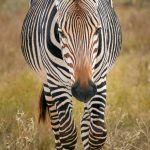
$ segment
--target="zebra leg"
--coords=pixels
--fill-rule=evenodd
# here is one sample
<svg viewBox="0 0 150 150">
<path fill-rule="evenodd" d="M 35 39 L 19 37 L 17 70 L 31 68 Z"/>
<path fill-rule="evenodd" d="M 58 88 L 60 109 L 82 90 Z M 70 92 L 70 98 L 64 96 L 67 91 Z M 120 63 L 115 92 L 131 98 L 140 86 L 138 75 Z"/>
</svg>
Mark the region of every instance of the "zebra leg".
<svg viewBox="0 0 150 150">
<path fill-rule="evenodd" d="M 105 127 L 104 114 L 105 110 L 106 96 L 106 76 L 105 78 L 101 78 L 97 83 L 97 93 L 94 97 L 94 98 L 89 101 L 87 105 L 88 108 L 90 113 L 90 117 L 89 134 L 89 141 L 90 149 L 97 149 L 97 150 L 101 149 L 105 142 L 107 135 L 107 131 Z"/>
<path fill-rule="evenodd" d="M 90 150 L 89 141 L 89 130 L 90 116 L 88 109 L 85 104 L 84 111 L 84 112 L 81 123 L 81 135 L 84 148 L 84 150 Z"/>
<path fill-rule="evenodd" d="M 50 117 L 52 129 L 55 137 L 55 140 L 56 150 L 63 150 L 60 140 L 59 127 L 60 127 L 59 120 L 58 111 L 57 111 L 55 103 L 52 99 L 50 92 L 50 87 L 49 89 L 48 85 L 44 84 L 44 92 L 47 105 L 48 109 L 48 112 Z"/>
<path fill-rule="evenodd" d="M 72 100 L 71 102 L 72 96 L 69 90 L 68 90 L 64 87 L 56 87 L 58 88 L 53 88 L 51 91 L 52 97 L 55 102 L 56 102 L 56 106 L 58 113 L 59 119 L 59 131 L 60 141 L 63 148 L 63 150 L 73 150 L 75 149 L 75 145 L 77 140 L 77 133 L 74 121 L 72 117 Z"/>
</svg>

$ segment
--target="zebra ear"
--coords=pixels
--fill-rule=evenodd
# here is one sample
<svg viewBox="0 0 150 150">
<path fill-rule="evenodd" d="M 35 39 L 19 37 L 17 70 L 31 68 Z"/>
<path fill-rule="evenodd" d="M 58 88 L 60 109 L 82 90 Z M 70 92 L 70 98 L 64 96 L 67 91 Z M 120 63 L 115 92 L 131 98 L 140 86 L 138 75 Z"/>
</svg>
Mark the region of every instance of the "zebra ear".
<svg viewBox="0 0 150 150">
<path fill-rule="evenodd" d="M 113 9 L 113 0 L 107 0 L 108 2 L 111 6 Z M 95 3 L 96 7 L 98 7 L 99 0 L 93 0 Z"/>
<path fill-rule="evenodd" d="M 95 4 L 96 9 L 98 6 L 99 0 L 93 0 L 93 1 Z"/>
<path fill-rule="evenodd" d="M 113 8 L 113 1 L 112 0 L 108 0 L 112 8 Z"/>
<path fill-rule="evenodd" d="M 55 0 L 55 4 L 58 10 L 60 4 L 62 1 L 63 0 Z"/>
</svg>

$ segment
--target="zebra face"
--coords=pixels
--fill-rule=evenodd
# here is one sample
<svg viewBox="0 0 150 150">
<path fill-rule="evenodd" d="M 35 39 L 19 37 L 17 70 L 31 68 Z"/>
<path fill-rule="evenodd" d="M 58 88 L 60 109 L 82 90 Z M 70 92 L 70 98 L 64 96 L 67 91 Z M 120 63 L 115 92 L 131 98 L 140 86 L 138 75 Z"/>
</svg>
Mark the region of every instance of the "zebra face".
<svg viewBox="0 0 150 150">
<path fill-rule="evenodd" d="M 99 37 L 101 26 L 97 11 L 97 6 L 95 1 L 87 0 L 63 0 L 59 3 L 57 3 L 58 14 L 58 18 L 57 22 L 59 27 L 58 29 L 60 38 L 60 42 L 62 51 L 63 58 L 67 65 L 69 72 L 70 70 L 72 85 L 72 94 L 78 99 L 82 101 L 87 101 L 93 97 L 96 93 L 96 86 L 93 80 L 94 67 L 95 67 L 97 52 L 98 54 Z"/>
</svg>

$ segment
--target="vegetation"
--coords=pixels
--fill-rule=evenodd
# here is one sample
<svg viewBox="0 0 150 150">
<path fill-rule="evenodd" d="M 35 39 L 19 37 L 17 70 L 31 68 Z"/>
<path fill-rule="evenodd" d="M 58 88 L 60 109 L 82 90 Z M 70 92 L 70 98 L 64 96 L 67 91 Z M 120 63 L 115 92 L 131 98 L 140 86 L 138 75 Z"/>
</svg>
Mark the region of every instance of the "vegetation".
<svg viewBox="0 0 150 150">
<path fill-rule="evenodd" d="M 114 3 L 116 10 L 121 22 L 123 33 L 123 45 L 122 52 L 116 63 L 108 76 L 108 90 L 106 114 L 106 120 L 108 131 L 108 135 L 107 142 L 103 150 L 150 150 L 150 72 L 150 35 L 150 22 L 149 18 L 150 10 L 150 4 L 149 0 L 121 0 L 123 1 L 116 0 Z M 20 44 L 20 34 L 22 23 L 28 8 L 28 5 L 25 0 L 16 1 L 18 0 L 0 0 L 0 78 L 0 140 L 0 150 L 54 150 L 54 138 L 50 126 L 48 116 L 45 124 L 38 124 L 38 101 L 41 88 L 41 83 L 30 70 L 27 66 L 21 53 Z M 80 121 L 82 116 L 83 108 L 82 104 L 74 99 L 73 101 L 74 105 L 74 116 L 78 130 L 80 127 Z M 76 149 L 81 150 L 83 149 L 80 138 L 79 138 Z"/>
</svg>

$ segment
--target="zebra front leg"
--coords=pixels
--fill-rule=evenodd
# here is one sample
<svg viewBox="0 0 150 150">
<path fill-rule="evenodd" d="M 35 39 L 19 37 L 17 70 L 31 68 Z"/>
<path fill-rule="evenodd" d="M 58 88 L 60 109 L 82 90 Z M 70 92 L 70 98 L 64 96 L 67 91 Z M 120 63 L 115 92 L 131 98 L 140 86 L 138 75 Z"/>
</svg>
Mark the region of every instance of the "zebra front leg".
<svg viewBox="0 0 150 150">
<path fill-rule="evenodd" d="M 89 112 L 85 103 L 83 118 L 82 116 L 81 127 L 81 135 L 84 148 L 84 150 L 90 150 L 89 141 L 89 130 L 90 116 Z"/>
<path fill-rule="evenodd" d="M 60 141 L 59 128 L 60 127 L 59 120 L 58 112 L 56 108 L 55 102 L 52 100 L 50 88 L 49 89 L 48 85 L 44 84 L 44 91 L 46 102 L 47 103 L 48 111 L 50 118 L 52 128 L 55 138 L 55 144 L 56 150 L 63 150 L 63 148 Z"/>
<path fill-rule="evenodd" d="M 73 150 L 75 149 L 75 145 L 77 140 L 77 133 L 74 121 L 72 117 L 72 103 L 71 98 L 72 100 L 72 95 L 71 95 L 69 90 L 68 90 L 64 87 L 60 86 L 62 87 L 53 88 L 51 91 L 52 97 L 55 102 L 56 102 L 56 107 L 58 112 L 59 120 L 59 125 L 60 123 L 59 129 L 60 141 L 63 148 L 63 150 Z"/>
<path fill-rule="evenodd" d="M 106 94 L 106 78 L 101 78 L 97 84 L 97 93 L 94 97 L 94 98 L 90 100 L 87 104 L 88 109 L 90 114 L 90 118 L 89 133 L 89 140 L 90 150 L 95 149 L 93 150 L 97 149 L 97 150 L 101 149 L 105 142 L 107 135 L 107 131 L 105 127 L 104 112 L 105 112 Z"/>
<path fill-rule="evenodd" d="M 99 126 L 100 127 L 99 132 L 94 126 L 94 118 L 90 118 L 90 114 L 88 108 L 86 107 L 85 106 L 84 113 L 81 124 L 81 135 L 84 148 L 84 150 L 101 149 L 102 146 L 106 139 L 106 130 L 104 126 L 104 123 L 101 123 L 101 119 L 100 118 L 102 117 L 98 116 L 97 115 L 97 120 L 99 120 L 99 122 L 95 123 L 95 125 Z M 104 128 L 102 132 L 102 127 Z M 98 135 L 98 131 L 99 133 L 101 135 Z M 91 124 L 90 122 L 91 120 Z M 95 132 L 94 130 L 95 128 Z M 97 133 L 97 137 L 96 135 Z M 90 142 L 89 140 L 90 138 Z M 94 110 L 94 107 L 93 108 Z"/>
</svg>

